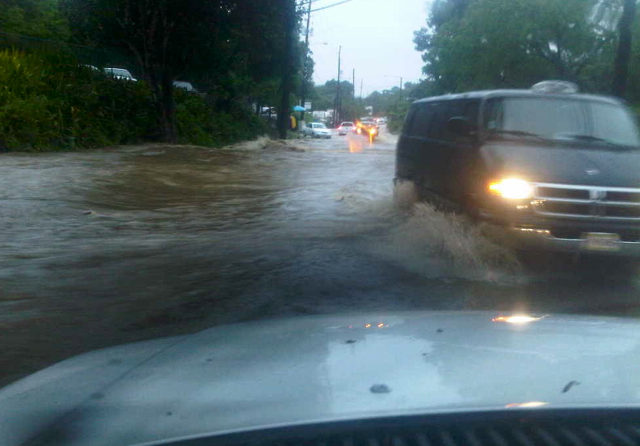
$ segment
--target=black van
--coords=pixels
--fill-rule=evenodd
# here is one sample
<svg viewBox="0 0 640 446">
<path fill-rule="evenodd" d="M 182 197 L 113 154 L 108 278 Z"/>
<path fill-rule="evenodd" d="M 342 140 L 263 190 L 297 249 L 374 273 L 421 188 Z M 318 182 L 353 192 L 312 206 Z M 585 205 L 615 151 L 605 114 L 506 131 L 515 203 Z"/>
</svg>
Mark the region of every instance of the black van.
<svg viewBox="0 0 640 446">
<path fill-rule="evenodd" d="M 558 81 L 544 81 L 527 90 L 505 90 L 483 91 L 428 98 L 412 103 L 396 148 L 396 181 L 413 181 L 420 198 L 446 210 L 462 211 L 496 229 L 519 247 L 577 252 L 590 251 L 633 255 L 640 253 L 640 139 L 635 118 L 621 101 L 609 97 L 579 94 L 574 84 Z"/>
</svg>

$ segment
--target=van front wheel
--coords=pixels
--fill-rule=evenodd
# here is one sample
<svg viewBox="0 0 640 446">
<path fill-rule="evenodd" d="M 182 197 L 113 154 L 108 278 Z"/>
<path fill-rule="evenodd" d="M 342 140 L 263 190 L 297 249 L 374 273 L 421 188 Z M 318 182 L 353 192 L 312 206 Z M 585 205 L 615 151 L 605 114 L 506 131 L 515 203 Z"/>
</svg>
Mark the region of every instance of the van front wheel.
<svg viewBox="0 0 640 446">
<path fill-rule="evenodd" d="M 395 178 L 393 182 L 394 184 L 393 200 L 396 207 L 401 210 L 410 210 L 414 205 L 420 201 L 418 187 L 414 181 Z"/>
</svg>

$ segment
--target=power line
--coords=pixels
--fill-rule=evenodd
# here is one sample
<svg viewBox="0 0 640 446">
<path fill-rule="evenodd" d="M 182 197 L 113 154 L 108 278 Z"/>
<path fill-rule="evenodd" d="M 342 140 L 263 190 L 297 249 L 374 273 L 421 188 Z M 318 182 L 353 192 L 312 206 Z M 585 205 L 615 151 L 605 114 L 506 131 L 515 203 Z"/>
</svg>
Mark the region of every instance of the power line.
<svg viewBox="0 0 640 446">
<path fill-rule="evenodd" d="M 351 1 L 353 0 L 343 0 L 343 1 L 330 5 L 312 10 L 311 13 L 316 12 L 337 6 Z"/>
</svg>

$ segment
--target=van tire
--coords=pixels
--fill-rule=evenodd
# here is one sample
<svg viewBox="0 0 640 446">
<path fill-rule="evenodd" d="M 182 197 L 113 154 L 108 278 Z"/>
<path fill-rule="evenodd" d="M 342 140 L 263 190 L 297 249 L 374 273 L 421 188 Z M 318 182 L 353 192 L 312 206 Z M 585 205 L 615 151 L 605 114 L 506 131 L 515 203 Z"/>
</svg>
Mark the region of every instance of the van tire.
<svg viewBox="0 0 640 446">
<path fill-rule="evenodd" d="M 403 211 L 408 211 L 412 209 L 416 203 L 421 202 L 418 187 L 414 181 L 399 178 L 395 177 L 393 181 L 393 201 L 396 208 Z"/>
</svg>

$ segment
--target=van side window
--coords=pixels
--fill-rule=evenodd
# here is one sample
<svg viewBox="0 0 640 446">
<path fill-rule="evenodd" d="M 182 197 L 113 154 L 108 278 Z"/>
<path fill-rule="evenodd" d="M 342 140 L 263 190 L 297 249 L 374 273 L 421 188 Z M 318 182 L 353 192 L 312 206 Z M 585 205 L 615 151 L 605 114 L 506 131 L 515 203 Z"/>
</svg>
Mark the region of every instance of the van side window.
<svg viewBox="0 0 640 446">
<path fill-rule="evenodd" d="M 415 107 L 411 121 L 408 124 L 408 135 L 415 137 L 429 137 L 429 130 L 432 124 L 433 110 L 433 104 L 429 103 L 424 104 L 419 104 Z"/>
<path fill-rule="evenodd" d="M 449 141 L 454 141 L 460 138 L 458 135 L 452 134 L 448 131 L 447 124 L 448 120 L 455 117 L 466 117 L 474 127 L 478 124 L 480 101 L 478 100 L 457 100 L 449 102 L 445 117 L 445 121 L 442 126 L 442 131 L 443 133 L 441 139 Z"/>
<path fill-rule="evenodd" d="M 447 123 L 450 118 L 463 116 L 468 118 L 472 124 L 477 124 L 478 120 L 479 106 L 480 100 L 456 100 L 454 101 L 432 102 L 418 104 L 414 106 L 410 115 L 407 120 L 405 133 L 409 136 L 452 141 L 456 138 L 456 135 L 451 135 L 447 130 Z"/>
<path fill-rule="evenodd" d="M 474 126 L 478 126 L 480 104 L 480 100 L 470 100 L 464 102 L 463 107 L 463 112 L 462 116 L 467 117 Z"/>
<path fill-rule="evenodd" d="M 433 103 L 431 121 L 431 125 L 427 137 L 431 139 L 443 139 L 446 132 L 446 124 L 450 116 L 450 111 L 451 101 L 435 103 Z"/>
<path fill-rule="evenodd" d="M 412 123 L 416 114 L 417 108 L 416 106 L 412 106 L 409 110 L 409 111 L 406 117 L 403 125 L 402 134 L 408 136 L 414 136 L 411 131 L 412 129 Z"/>
</svg>

